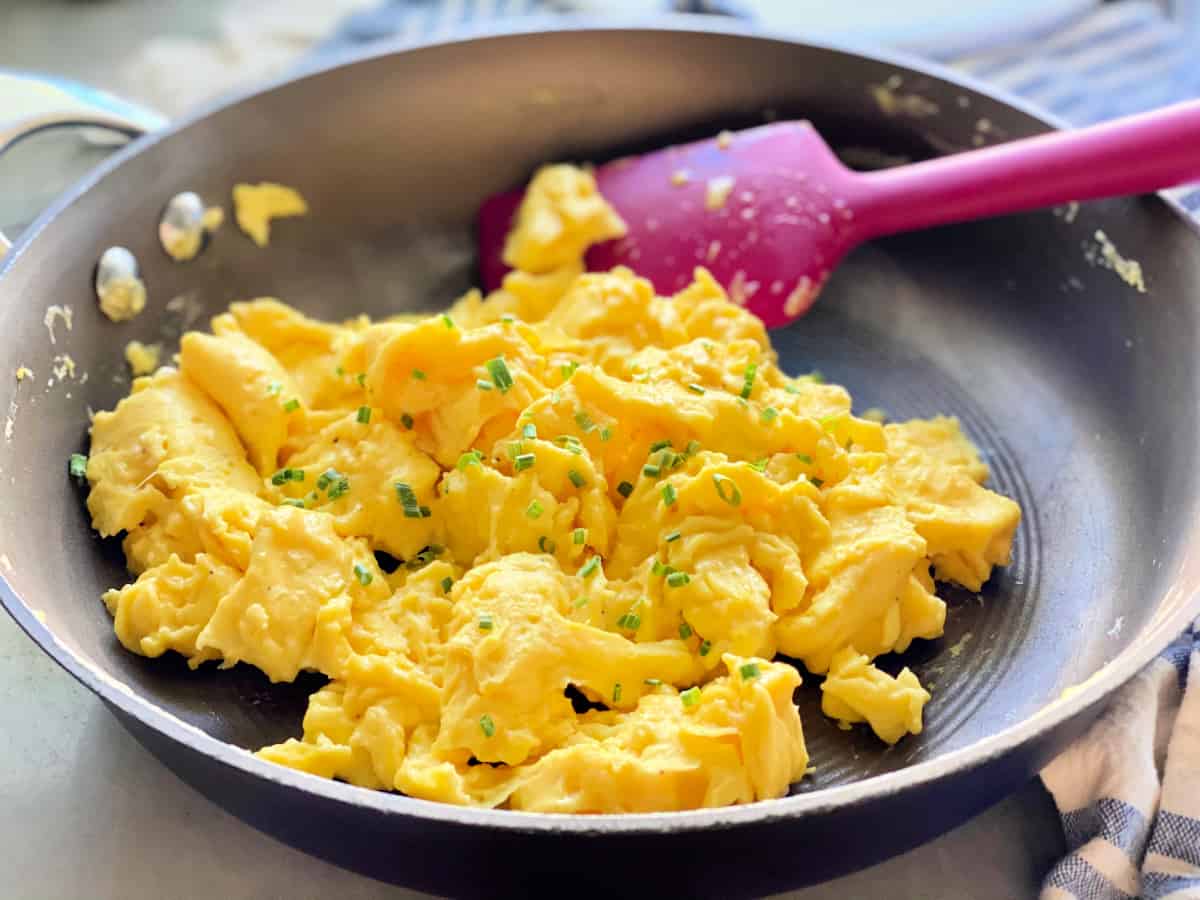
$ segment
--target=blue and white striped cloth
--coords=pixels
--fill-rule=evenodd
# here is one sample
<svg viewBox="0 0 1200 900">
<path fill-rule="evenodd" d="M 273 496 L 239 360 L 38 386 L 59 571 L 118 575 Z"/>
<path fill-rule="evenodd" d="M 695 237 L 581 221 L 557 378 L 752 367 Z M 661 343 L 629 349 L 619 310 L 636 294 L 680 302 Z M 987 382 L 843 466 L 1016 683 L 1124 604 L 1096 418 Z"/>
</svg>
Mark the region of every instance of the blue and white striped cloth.
<svg viewBox="0 0 1200 900">
<path fill-rule="evenodd" d="M 1047 874 L 1042 900 L 1124 900 L 1128 898 L 1200 898 L 1200 630 L 1190 630 L 1118 693 L 1090 731 L 1041 773 L 1059 808 L 1069 853 Z M 1079 126 L 1200 96 L 1200 0 L 1157 3 L 1150 0 L 1043 0 L 984 4 L 991 19 L 981 24 L 969 18 L 981 5 L 962 4 L 955 31 L 934 15 L 925 29 L 912 27 L 916 7 L 935 5 L 913 2 L 902 4 L 912 15 L 891 33 L 875 28 L 870 38 L 935 59 L 1030 101 Z M 416 0 L 395 0 L 351 17 L 322 49 L 329 50 L 385 38 L 421 39 L 490 20 L 566 11 L 641 13 L 665 10 L 745 16 L 775 27 L 802 26 L 806 34 L 845 39 L 859 36 L 831 25 L 822 31 L 820 10 L 792 0 Z M 1193 210 L 1200 210 L 1200 191 L 1174 193 Z M 993 27 L 998 16 L 1008 27 Z"/>
</svg>

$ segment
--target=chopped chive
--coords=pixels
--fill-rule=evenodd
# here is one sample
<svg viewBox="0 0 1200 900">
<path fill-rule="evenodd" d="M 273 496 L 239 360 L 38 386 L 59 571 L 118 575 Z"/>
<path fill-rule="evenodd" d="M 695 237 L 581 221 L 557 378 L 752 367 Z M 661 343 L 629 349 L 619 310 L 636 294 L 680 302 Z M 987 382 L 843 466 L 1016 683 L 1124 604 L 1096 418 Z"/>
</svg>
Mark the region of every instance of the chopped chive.
<svg viewBox="0 0 1200 900">
<path fill-rule="evenodd" d="M 536 499 L 529 503 L 526 509 L 526 516 L 532 519 L 536 519 L 540 517 L 544 511 L 542 504 Z"/>
<path fill-rule="evenodd" d="M 601 561 L 599 556 L 593 556 L 578 570 L 578 575 L 584 579 L 589 579 L 595 574 L 600 567 Z"/>
<path fill-rule="evenodd" d="M 432 514 L 430 506 L 423 505 L 419 507 L 419 518 L 430 518 Z"/>
<path fill-rule="evenodd" d="M 666 575 L 666 583 L 672 587 L 679 587 L 684 586 L 690 583 L 690 576 L 684 572 L 676 571 Z"/>
<path fill-rule="evenodd" d="M 414 491 L 410 485 L 404 482 L 395 482 L 394 487 L 398 500 L 402 506 L 404 516 L 408 518 L 419 518 L 423 517 L 419 503 Z"/>
<path fill-rule="evenodd" d="M 455 324 L 452 318 L 447 314 L 443 313 L 440 316 L 441 321 L 447 329 L 455 329 Z"/>
<path fill-rule="evenodd" d="M 417 380 L 427 380 L 427 374 L 422 370 L 414 368 L 411 373 L 412 377 Z"/>
<path fill-rule="evenodd" d="M 363 372 L 356 375 L 356 381 L 360 387 L 365 387 L 366 375 L 367 373 Z"/>
<path fill-rule="evenodd" d="M 648 686 L 653 687 L 661 686 L 663 682 L 657 678 L 646 678 L 643 683 Z"/>
<path fill-rule="evenodd" d="M 674 542 L 680 539 L 681 533 L 677 530 L 671 532 L 665 536 L 664 540 L 668 543 Z"/>
<path fill-rule="evenodd" d="M 300 408 L 300 401 L 296 398 L 292 398 L 286 402 L 283 406 L 284 411 L 288 413 L 292 413 Z"/>
<path fill-rule="evenodd" d="M 520 441 L 509 442 L 507 446 L 507 452 L 510 458 L 514 459 L 523 453 L 523 443 Z"/>
<path fill-rule="evenodd" d="M 583 451 L 582 445 L 578 438 L 570 435 L 562 435 L 554 440 L 570 452 L 577 455 L 581 455 Z"/>
<path fill-rule="evenodd" d="M 749 464 L 755 471 L 762 473 L 765 472 L 769 460 L 765 457 Z"/>
<path fill-rule="evenodd" d="M 800 390 L 794 384 L 788 383 L 784 385 L 784 389 L 787 393 L 795 395 L 800 393 Z"/>
<path fill-rule="evenodd" d="M 485 391 L 489 391 L 493 390 L 493 386 L 492 382 L 485 380 L 481 379 L 476 381 L 476 387 L 481 390 Z"/>
<path fill-rule="evenodd" d="M 673 443 L 668 439 L 664 439 L 655 442 L 650 445 L 649 452 L 651 454 L 663 449 L 671 447 Z"/>
<path fill-rule="evenodd" d="M 702 640 L 699 649 L 699 655 L 702 657 L 707 656 L 711 649 L 711 641 L 707 640 Z"/>
<path fill-rule="evenodd" d="M 339 377 L 343 377 L 345 374 L 345 368 L 341 365 L 335 366 L 335 374 Z"/>
<path fill-rule="evenodd" d="M 400 418 L 401 423 L 404 428 L 408 430 L 412 430 L 414 426 L 414 419 L 409 413 L 403 413 Z"/>
<path fill-rule="evenodd" d="M 824 484 L 824 480 L 819 478 L 810 476 L 810 482 L 818 489 L 822 488 Z"/>
<path fill-rule="evenodd" d="M 666 565 L 656 558 L 653 562 L 651 572 L 655 576 L 662 576 L 667 574 L 671 571 L 670 567 Z"/>
<path fill-rule="evenodd" d="M 692 383 L 687 385 L 687 389 L 692 392 L 698 395 L 703 395 L 706 393 L 705 388 L 698 384 Z"/>
<path fill-rule="evenodd" d="M 538 544 L 540 550 L 545 553 L 552 554 L 556 551 L 556 542 L 544 535 L 539 537 Z"/>
<path fill-rule="evenodd" d="M 336 500 L 348 492 L 350 488 L 350 483 L 348 479 L 343 476 L 335 483 L 331 485 L 327 493 L 328 500 Z"/>
<path fill-rule="evenodd" d="M 586 486 L 586 481 L 582 475 L 575 469 L 568 470 L 568 477 L 572 484 L 577 488 L 582 488 Z"/>
<path fill-rule="evenodd" d="M 613 434 L 612 427 L 604 426 L 600 432 L 600 439 L 602 442 L 606 442 L 610 440 Z"/>
<path fill-rule="evenodd" d="M 495 725 L 490 715 L 484 714 L 479 721 L 480 728 L 485 737 L 491 738 L 495 732 Z"/>
<path fill-rule="evenodd" d="M 736 506 L 740 505 L 742 498 L 740 490 L 734 481 L 726 476 L 718 473 L 713 475 L 713 481 L 719 497 L 731 506 Z"/>
<path fill-rule="evenodd" d="M 318 490 L 324 490 L 334 481 L 341 477 L 340 473 L 335 468 L 329 468 L 319 476 L 316 482 L 316 486 Z"/>
<path fill-rule="evenodd" d="M 677 495 L 675 487 L 672 484 L 668 483 L 662 486 L 661 492 L 663 503 L 667 506 L 671 506 L 676 503 Z"/>
<path fill-rule="evenodd" d="M 440 585 L 443 593 L 449 593 L 453 585 L 453 579 L 448 576 L 441 580 Z"/>
<path fill-rule="evenodd" d="M 621 481 L 617 488 L 618 493 L 623 497 L 628 498 L 632 493 L 634 489 L 633 485 L 627 481 Z"/>
<path fill-rule="evenodd" d="M 749 399 L 753 390 L 757 369 L 757 363 L 749 363 L 745 368 L 743 386 L 740 395 L 742 399 Z"/>
<path fill-rule="evenodd" d="M 536 455 L 532 453 L 522 453 L 517 455 L 513 459 L 513 465 L 514 471 L 522 471 L 530 468 L 536 463 Z"/>
<path fill-rule="evenodd" d="M 685 456 L 689 457 L 693 456 L 700 451 L 701 445 L 699 441 L 693 439 L 689 441 L 684 451 Z"/>
<path fill-rule="evenodd" d="M 305 473 L 303 469 L 293 468 L 285 468 L 274 473 L 271 480 L 273 485 L 281 485 L 291 481 L 302 482 L 305 480 Z"/>
<path fill-rule="evenodd" d="M 364 424 L 369 424 L 371 417 L 371 408 L 368 406 L 362 406 L 358 408 L 356 419 L 357 417 L 357 422 Z"/>
<path fill-rule="evenodd" d="M 660 466 L 655 464 L 649 464 L 649 463 L 643 466 L 642 473 L 644 476 L 651 477 L 657 477 L 660 473 Z"/>
<path fill-rule="evenodd" d="M 556 390 L 551 392 L 550 397 L 552 405 L 557 406 L 561 400 L 561 396 L 560 391 Z"/>
<path fill-rule="evenodd" d="M 360 563 L 356 563 L 353 570 L 356 577 L 361 585 L 366 586 L 372 582 L 373 576 L 367 567 Z"/>
<path fill-rule="evenodd" d="M 828 430 L 832 428 L 836 428 L 844 419 L 844 415 L 840 413 L 819 419 L 819 425 L 824 429 Z"/>
<path fill-rule="evenodd" d="M 578 410 L 574 417 L 577 424 L 585 434 L 589 433 L 595 430 L 596 426 L 588 414 L 585 410 Z"/>
<path fill-rule="evenodd" d="M 680 693 L 680 698 L 684 707 L 689 708 L 697 704 L 700 699 L 700 689 L 694 686 Z"/>
<path fill-rule="evenodd" d="M 564 381 L 569 380 L 579 366 L 579 362 L 574 361 L 561 365 L 560 370 Z"/>
<path fill-rule="evenodd" d="M 462 454 L 455 465 L 458 470 L 463 471 L 469 466 L 473 465 L 480 466 L 483 459 L 483 455 L 480 451 L 472 449 Z"/>
<path fill-rule="evenodd" d="M 616 703 L 620 701 L 622 693 L 622 685 L 619 683 L 615 683 L 613 688 L 612 697 L 612 702 Z"/>
<path fill-rule="evenodd" d="M 681 622 L 678 631 L 681 640 L 687 640 L 693 635 L 693 631 L 690 625 L 686 622 Z"/>
<path fill-rule="evenodd" d="M 515 318 L 510 314 L 506 314 L 501 316 L 501 322 L 505 324 L 511 324 L 515 322 Z"/>
<path fill-rule="evenodd" d="M 532 422 L 524 425 L 522 431 L 523 438 L 532 440 L 537 438 L 537 432 L 536 425 Z"/>
<path fill-rule="evenodd" d="M 282 504 L 298 508 L 305 508 L 305 503 L 303 499 L 297 498 L 285 498 L 282 502 Z"/>
<path fill-rule="evenodd" d="M 572 541 L 574 545 L 585 545 L 587 538 L 587 529 L 581 527 L 573 530 L 572 535 Z"/>
<path fill-rule="evenodd" d="M 618 620 L 618 627 L 635 632 L 640 626 L 641 620 L 639 615 L 632 613 L 627 613 Z"/>
<path fill-rule="evenodd" d="M 280 394 L 283 387 L 282 382 L 274 381 L 270 382 L 266 390 L 267 395 L 272 396 Z"/>
<path fill-rule="evenodd" d="M 510 372 L 502 356 L 488 361 L 486 364 L 486 368 L 495 386 L 501 393 L 505 393 L 513 386 L 514 382 Z"/>
<path fill-rule="evenodd" d="M 797 453 L 795 457 L 802 462 L 808 465 L 812 465 L 814 462 L 812 455 Z"/>
<path fill-rule="evenodd" d="M 580 609 L 588 604 L 589 600 L 586 596 L 581 596 L 576 598 L 573 605 L 576 609 Z"/>
<path fill-rule="evenodd" d="M 481 615 L 478 620 L 478 628 L 483 631 L 491 631 L 494 626 L 493 618 L 489 615 Z"/>
<path fill-rule="evenodd" d="M 772 407 L 765 407 L 761 413 L 761 419 L 763 423 L 768 424 L 774 421 L 778 415 L 778 411 Z"/>
<path fill-rule="evenodd" d="M 739 671 L 741 678 L 745 681 L 751 680 L 756 678 L 760 675 L 760 671 L 758 665 L 754 663 L 745 663 L 739 667 Z"/>
<path fill-rule="evenodd" d="M 813 370 L 805 377 L 811 382 L 819 384 L 825 383 L 826 379 L 822 372 L 818 370 Z"/>
</svg>

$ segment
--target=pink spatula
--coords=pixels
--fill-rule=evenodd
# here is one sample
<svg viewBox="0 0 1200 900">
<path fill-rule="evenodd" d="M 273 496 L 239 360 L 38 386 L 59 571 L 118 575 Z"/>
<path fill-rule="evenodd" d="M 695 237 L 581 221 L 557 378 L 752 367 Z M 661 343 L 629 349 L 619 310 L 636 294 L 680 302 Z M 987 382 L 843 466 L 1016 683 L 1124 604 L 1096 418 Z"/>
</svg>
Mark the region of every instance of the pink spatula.
<svg viewBox="0 0 1200 900">
<path fill-rule="evenodd" d="M 1063 131 L 878 172 L 858 173 L 845 168 L 808 122 L 778 123 L 604 164 L 596 170 L 598 187 L 630 227 L 627 237 L 592 248 L 586 262 L 593 271 L 626 264 L 651 280 L 660 293 L 674 293 L 690 281 L 694 266 L 705 265 L 731 294 L 773 327 L 803 316 L 842 257 L 859 243 L 878 236 L 1079 200 L 1143 193 L 1200 178 L 1200 100 L 1076 131 Z M 522 193 L 518 191 L 489 198 L 479 212 L 480 257 L 485 288 L 495 288 L 506 270 L 499 254 Z"/>
</svg>

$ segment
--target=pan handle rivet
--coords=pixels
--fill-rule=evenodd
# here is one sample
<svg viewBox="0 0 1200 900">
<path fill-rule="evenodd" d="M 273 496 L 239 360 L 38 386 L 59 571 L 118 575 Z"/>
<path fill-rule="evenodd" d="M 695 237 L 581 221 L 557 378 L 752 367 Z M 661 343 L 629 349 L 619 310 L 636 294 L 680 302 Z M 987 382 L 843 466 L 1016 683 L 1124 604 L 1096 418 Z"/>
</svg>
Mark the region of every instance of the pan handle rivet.
<svg viewBox="0 0 1200 900">
<path fill-rule="evenodd" d="M 95 290 L 102 312 L 113 321 L 124 321 L 132 318 L 143 310 L 146 300 L 146 288 L 139 276 L 139 268 L 135 256 L 125 247 L 115 246 L 107 249 L 100 257 L 95 274 Z"/>
<path fill-rule="evenodd" d="M 158 233 L 160 242 L 167 255 L 180 263 L 194 259 L 204 247 L 206 235 L 220 226 L 224 212 L 218 207 L 207 209 L 199 195 L 191 191 L 185 191 L 176 195 L 167 203 L 159 223 Z"/>
</svg>

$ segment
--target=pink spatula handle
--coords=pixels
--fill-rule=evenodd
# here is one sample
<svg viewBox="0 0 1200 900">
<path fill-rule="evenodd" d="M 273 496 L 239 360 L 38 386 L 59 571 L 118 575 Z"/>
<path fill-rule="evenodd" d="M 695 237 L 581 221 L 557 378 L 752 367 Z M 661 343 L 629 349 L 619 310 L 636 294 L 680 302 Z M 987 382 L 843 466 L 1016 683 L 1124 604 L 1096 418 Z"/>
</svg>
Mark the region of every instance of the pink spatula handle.
<svg viewBox="0 0 1200 900">
<path fill-rule="evenodd" d="M 848 198 L 865 236 L 875 236 L 1075 201 L 1143 193 L 1200 179 L 1200 101 L 1190 101 L 1148 113 L 1073 131 L 1063 131 L 855 177 Z"/>
</svg>

